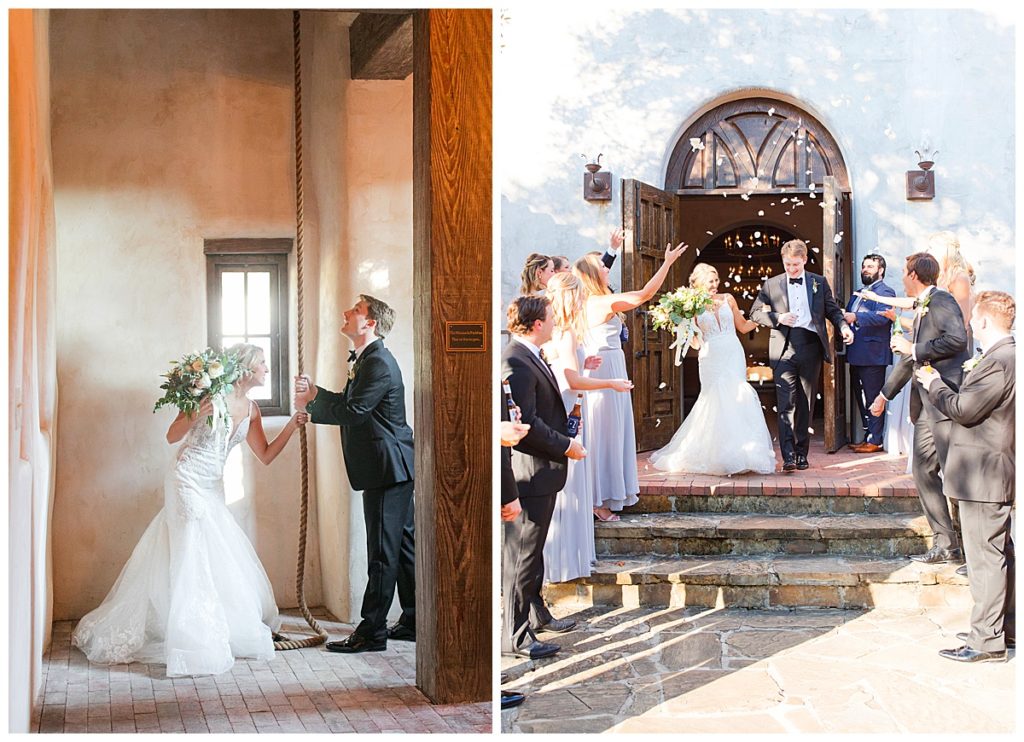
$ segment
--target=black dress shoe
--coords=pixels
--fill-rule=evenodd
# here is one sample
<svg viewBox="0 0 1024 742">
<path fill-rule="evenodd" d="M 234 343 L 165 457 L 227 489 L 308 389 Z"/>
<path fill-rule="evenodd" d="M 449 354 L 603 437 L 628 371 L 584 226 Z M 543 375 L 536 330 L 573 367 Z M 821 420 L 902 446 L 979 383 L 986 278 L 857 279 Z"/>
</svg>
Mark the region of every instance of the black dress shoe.
<svg viewBox="0 0 1024 742">
<path fill-rule="evenodd" d="M 797 464 L 795 458 L 788 458 L 784 460 L 782 468 L 783 472 L 791 472 L 797 469 Z"/>
<path fill-rule="evenodd" d="M 511 656 L 516 656 L 531 659 L 538 659 L 551 656 L 557 653 L 561 648 L 557 645 L 535 641 L 530 644 L 503 654 Z"/>
<path fill-rule="evenodd" d="M 968 577 L 968 572 L 967 565 L 963 564 L 956 569 L 955 572 L 958 576 Z"/>
<path fill-rule="evenodd" d="M 809 468 L 809 463 L 806 456 L 798 454 L 796 457 L 796 468 L 799 470 L 805 470 Z"/>
<path fill-rule="evenodd" d="M 388 629 L 388 639 L 392 640 L 416 642 L 416 634 L 415 629 L 411 628 L 400 623 L 398 623 Z"/>
<path fill-rule="evenodd" d="M 525 695 L 521 693 L 512 691 L 503 691 L 501 693 L 501 710 L 513 708 L 521 704 L 525 699 Z"/>
<path fill-rule="evenodd" d="M 328 651 L 343 653 L 357 653 L 370 651 L 375 652 L 386 650 L 387 643 L 386 639 L 376 641 L 370 640 L 365 637 L 354 634 L 343 640 L 327 642 L 325 646 Z"/>
<path fill-rule="evenodd" d="M 972 663 L 985 662 L 1005 662 L 1007 658 L 1007 654 L 1005 650 L 998 652 L 985 652 L 975 650 L 966 645 L 953 649 L 939 650 L 939 655 L 944 658 L 962 662 Z"/>
<path fill-rule="evenodd" d="M 966 644 L 969 636 L 968 632 L 958 632 L 955 636 L 958 640 L 963 642 Z M 1015 649 L 1015 638 L 1007 637 L 1005 639 L 1005 644 L 1008 649 Z"/>
<path fill-rule="evenodd" d="M 962 552 L 958 548 L 950 549 L 942 549 L 938 547 L 934 547 L 923 554 L 910 555 L 909 558 L 916 562 L 926 564 L 959 563 L 963 562 Z"/>
<path fill-rule="evenodd" d="M 548 622 L 541 626 L 532 629 L 536 632 L 565 633 L 572 630 L 577 626 L 577 622 L 572 619 L 557 619 L 553 618 Z"/>
</svg>

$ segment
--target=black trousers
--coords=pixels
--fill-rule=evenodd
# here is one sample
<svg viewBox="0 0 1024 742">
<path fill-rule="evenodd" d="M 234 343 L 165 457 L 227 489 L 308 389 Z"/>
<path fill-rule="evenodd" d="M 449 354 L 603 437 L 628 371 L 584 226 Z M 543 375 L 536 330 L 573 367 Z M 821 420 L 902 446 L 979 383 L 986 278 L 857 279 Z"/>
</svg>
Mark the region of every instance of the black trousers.
<svg viewBox="0 0 1024 742">
<path fill-rule="evenodd" d="M 799 328 L 791 328 L 789 345 L 773 370 L 776 393 L 780 450 L 784 460 L 792 458 L 796 455 L 806 456 L 809 449 L 809 426 L 812 415 L 818 381 L 822 366 L 823 350 L 818 336 L 813 332 Z"/>
<path fill-rule="evenodd" d="M 503 624 L 501 652 L 509 652 L 529 646 L 536 639 L 530 625 L 531 610 L 536 611 L 536 604 L 542 604 L 541 593 L 544 572 L 543 551 L 555 504 L 555 492 L 550 495 L 525 497 L 520 498 L 521 512 L 515 520 L 504 523 L 503 563 L 502 576 L 503 604 Z"/>
<path fill-rule="evenodd" d="M 415 570 L 414 527 L 414 481 L 409 481 L 378 489 L 368 489 L 363 492 L 363 509 L 367 543 L 368 579 L 361 610 L 362 619 L 354 633 L 374 641 L 387 640 L 387 616 L 397 588 L 402 614 L 399 623 L 415 630 Z"/>
<path fill-rule="evenodd" d="M 870 406 L 882 389 L 885 379 L 886 366 L 861 366 L 849 365 L 850 376 L 858 410 L 861 420 L 866 442 L 882 446 L 885 415 L 877 417 L 870 414 L 869 410 Z"/>
</svg>

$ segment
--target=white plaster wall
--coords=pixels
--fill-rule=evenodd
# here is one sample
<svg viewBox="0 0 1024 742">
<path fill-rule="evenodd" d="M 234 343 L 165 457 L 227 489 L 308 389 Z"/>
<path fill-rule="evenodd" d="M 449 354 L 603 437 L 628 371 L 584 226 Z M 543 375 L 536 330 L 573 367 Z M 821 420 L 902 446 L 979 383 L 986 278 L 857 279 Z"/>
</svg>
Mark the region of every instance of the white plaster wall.
<svg viewBox="0 0 1024 742">
<path fill-rule="evenodd" d="M 163 439 L 172 411 L 151 412 L 167 361 L 206 343 L 204 238 L 293 236 L 294 230 L 292 135 L 292 25 L 289 11 L 189 11 L 53 11 L 51 30 L 53 145 L 57 239 L 57 334 L 60 431 L 57 440 L 57 479 L 53 522 L 55 619 L 74 618 L 95 607 L 111 586 L 146 525 L 163 504 L 162 480 L 176 450 Z M 245 499 L 235 507 L 272 581 L 279 606 L 294 606 L 294 567 L 299 489 L 297 437 L 270 468 L 263 467 L 247 452 L 242 459 Z M 314 505 L 306 595 L 311 606 L 321 604 L 316 515 Z M 285 419 L 267 420 L 268 435 L 274 436 Z"/>
<path fill-rule="evenodd" d="M 501 297 L 504 305 L 517 293 L 523 261 L 531 251 L 576 257 L 607 242 L 608 233 L 621 222 L 619 178 L 635 178 L 663 187 L 667 157 L 688 119 L 722 96 L 745 87 L 768 88 L 792 96 L 820 118 L 839 142 L 853 182 L 855 258 L 877 250 L 901 267 L 902 257 L 923 247 L 926 236 L 940 229 L 954 230 L 978 273 L 978 288 L 1013 289 L 1012 254 L 1014 239 L 1014 34 L 1007 15 L 964 10 L 631 10 L 548 6 L 519 6 L 501 14 L 496 72 L 495 114 L 501 207 Z M 939 151 L 935 165 L 937 197 L 933 202 L 908 202 L 905 197 L 905 171 L 917 168 L 915 152 L 926 135 Z M 603 165 L 614 174 L 614 201 L 599 205 L 582 200 L 583 153 L 592 158 L 601 152 Z"/>
</svg>

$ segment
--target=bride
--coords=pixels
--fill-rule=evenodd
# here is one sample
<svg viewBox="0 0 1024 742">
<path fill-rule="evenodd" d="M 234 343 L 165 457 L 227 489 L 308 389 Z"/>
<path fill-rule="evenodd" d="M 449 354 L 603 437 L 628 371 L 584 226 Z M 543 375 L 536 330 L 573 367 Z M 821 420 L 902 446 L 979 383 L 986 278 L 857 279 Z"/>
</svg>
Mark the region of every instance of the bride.
<svg viewBox="0 0 1024 742">
<path fill-rule="evenodd" d="M 258 459 L 269 465 L 284 448 L 292 434 L 308 419 L 306 413 L 296 413 L 272 442 L 266 440 L 258 406 L 247 398 L 248 391 L 263 384 L 268 369 L 260 347 L 241 343 L 229 349 L 245 372 L 227 398 L 228 418 L 214 429 L 205 420 L 214 410 L 208 395 L 193 418 L 180 413 L 168 429 L 167 440 L 172 444 L 184 439 L 164 484 L 164 506 L 146 529 L 114 585 L 102 603 L 79 622 L 71 639 L 93 663 L 108 664 L 136 662 L 165 664 L 168 677 L 215 674 L 230 670 L 236 657 L 271 659 L 274 651 L 272 635 L 281 625 L 270 582 L 249 541 L 228 510 L 224 500 L 223 469 L 229 451 L 244 438 Z"/>
<path fill-rule="evenodd" d="M 757 327 L 756 323 L 743 317 L 732 295 L 717 293 L 719 278 L 716 268 L 701 262 L 693 268 L 689 281 L 691 287 L 703 287 L 713 295 L 714 305 L 695 319 L 701 333 L 695 337 L 691 346 L 699 350 L 700 394 L 690 413 L 665 447 L 651 455 L 651 465 L 662 471 L 725 475 L 742 472 L 773 473 L 776 465 L 775 454 L 757 395 L 746 379 L 745 354 L 736 332 L 749 332 Z"/>
</svg>

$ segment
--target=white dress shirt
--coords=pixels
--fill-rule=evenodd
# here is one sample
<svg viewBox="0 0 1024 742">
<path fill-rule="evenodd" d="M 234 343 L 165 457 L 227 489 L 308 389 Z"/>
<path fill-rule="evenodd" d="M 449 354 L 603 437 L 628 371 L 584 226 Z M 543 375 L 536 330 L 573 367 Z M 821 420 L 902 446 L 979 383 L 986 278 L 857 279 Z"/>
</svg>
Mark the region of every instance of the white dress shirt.
<svg viewBox="0 0 1024 742">
<path fill-rule="evenodd" d="M 354 351 L 356 355 L 354 361 L 358 361 L 360 357 L 365 351 L 368 348 L 374 343 L 379 341 L 380 338 L 374 336 L 374 338 L 359 348 Z"/>
<path fill-rule="evenodd" d="M 800 327 L 814 332 L 811 313 L 807 295 L 809 276 L 804 272 L 798 277 L 803 279 L 803 284 L 796 284 L 790 283 L 790 276 L 786 274 L 786 284 L 789 301 L 789 311 L 797 317 L 793 327 Z"/>
</svg>

